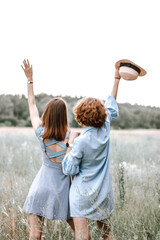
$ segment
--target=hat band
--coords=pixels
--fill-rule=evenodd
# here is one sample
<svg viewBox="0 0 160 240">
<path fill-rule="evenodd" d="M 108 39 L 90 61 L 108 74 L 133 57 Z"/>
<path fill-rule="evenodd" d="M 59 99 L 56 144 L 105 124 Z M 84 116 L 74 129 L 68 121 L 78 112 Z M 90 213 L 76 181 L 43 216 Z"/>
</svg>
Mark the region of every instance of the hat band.
<svg viewBox="0 0 160 240">
<path fill-rule="evenodd" d="M 120 66 L 120 67 L 125 66 L 129 67 L 135 70 L 140 74 L 141 70 L 136 66 L 130 63 L 126 63 L 124 62 L 122 63 L 121 61 Z"/>
</svg>

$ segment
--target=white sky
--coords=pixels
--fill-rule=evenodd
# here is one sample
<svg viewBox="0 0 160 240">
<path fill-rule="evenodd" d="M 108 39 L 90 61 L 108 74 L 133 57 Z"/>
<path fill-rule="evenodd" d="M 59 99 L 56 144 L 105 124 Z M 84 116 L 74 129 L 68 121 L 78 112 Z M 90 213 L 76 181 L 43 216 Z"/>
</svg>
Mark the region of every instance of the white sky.
<svg viewBox="0 0 160 240">
<path fill-rule="evenodd" d="M 104 100 L 111 91 L 114 78 L 114 65 L 117 60 L 125 58 L 131 60 L 142 67 L 147 71 L 147 75 L 132 82 L 121 80 L 119 90 L 117 101 L 141 104 L 143 105 L 160 106 L 160 62 L 159 58 L 160 54 L 160 16 L 159 12 L 160 8 L 159 0 L 136 0 L 132 1 L 126 0 L 67 0 L 26 0 L 6 0 L 0 2 L 0 31 L 1 35 L 0 40 L 0 94 L 27 94 L 26 79 L 20 65 L 24 58 L 28 58 L 33 65 L 34 77 L 34 86 L 35 94 L 43 92 L 54 95 L 89 96 L 98 97 Z"/>
</svg>

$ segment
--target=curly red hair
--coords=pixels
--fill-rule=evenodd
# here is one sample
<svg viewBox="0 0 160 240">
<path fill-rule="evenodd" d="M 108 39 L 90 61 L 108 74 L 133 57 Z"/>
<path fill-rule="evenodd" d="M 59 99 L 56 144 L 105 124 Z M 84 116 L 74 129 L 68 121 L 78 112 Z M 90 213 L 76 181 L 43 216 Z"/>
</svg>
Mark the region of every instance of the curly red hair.
<svg viewBox="0 0 160 240">
<path fill-rule="evenodd" d="M 74 112 L 76 120 L 80 125 L 85 126 L 92 126 L 96 128 L 100 128 L 105 122 L 107 115 L 106 110 L 104 105 L 99 99 L 93 98 L 84 98 L 80 100 L 74 108 Z"/>
</svg>

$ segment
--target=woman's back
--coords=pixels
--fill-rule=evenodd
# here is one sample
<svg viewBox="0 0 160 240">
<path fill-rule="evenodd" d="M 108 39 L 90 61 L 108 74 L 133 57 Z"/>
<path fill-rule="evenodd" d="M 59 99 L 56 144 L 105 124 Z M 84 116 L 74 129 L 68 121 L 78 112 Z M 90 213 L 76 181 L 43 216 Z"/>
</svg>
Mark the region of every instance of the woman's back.
<svg viewBox="0 0 160 240">
<path fill-rule="evenodd" d="M 50 146 L 45 146 L 56 140 L 53 139 L 46 139 L 44 142 L 43 135 L 45 129 L 41 126 L 38 126 L 35 132 L 40 142 L 41 147 L 43 155 L 43 161 L 42 165 L 33 182 L 30 188 L 29 193 L 25 202 L 23 209 L 24 212 L 31 213 L 35 213 L 36 215 L 43 216 L 49 219 L 58 219 L 60 220 L 69 219 L 69 197 L 70 177 L 63 174 L 62 169 L 61 159 L 65 154 L 67 150 L 65 143 L 67 140 L 68 134 L 64 142 L 56 141 L 56 144 L 51 144 L 52 149 L 49 149 Z M 56 158 L 51 156 L 55 155 L 53 154 L 58 154 Z M 61 150 L 63 145 L 65 149 Z M 61 151 L 63 151 L 63 155 L 61 155 Z M 58 145 L 59 142 L 61 146 Z"/>
<path fill-rule="evenodd" d="M 84 143 L 83 143 L 85 146 L 85 148 L 83 152 L 83 159 L 82 164 L 86 162 L 84 161 L 87 160 L 91 165 L 93 161 L 95 164 L 103 159 L 107 154 L 107 146 L 109 142 L 110 133 L 109 128 L 110 130 L 110 127 L 106 125 L 105 125 L 100 128 L 88 127 L 83 131 L 82 132 L 82 136 L 80 136 L 80 137 Z"/>
<path fill-rule="evenodd" d="M 47 104 L 40 119 L 39 112 L 35 102 L 35 99 L 33 85 L 33 77 L 32 66 L 27 59 L 23 61 L 24 66 L 22 66 L 23 69 L 27 78 L 28 94 L 28 102 L 31 122 L 37 136 L 40 142 L 41 147 L 43 156 L 43 162 L 41 167 L 33 181 L 31 186 L 27 197 L 23 207 L 23 211 L 29 214 L 30 222 L 30 238 L 35 239 L 41 239 L 41 233 L 43 222 L 42 217 L 53 219 L 66 220 L 70 218 L 69 209 L 69 197 L 70 177 L 64 175 L 62 171 L 62 166 L 61 161 L 65 154 L 67 149 L 65 136 L 68 128 L 67 107 L 65 101 L 61 98 L 54 98 L 50 100 Z M 53 137 L 55 139 L 50 139 Z"/>
<path fill-rule="evenodd" d="M 55 164 L 51 162 L 54 162 L 61 163 L 61 162 L 66 154 L 67 149 L 67 145 L 69 137 L 69 131 L 66 135 L 64 141 L 58 141 L 53 138 L 45 139 L 44 140 L 43 135 L 45 130 L 44 127 L 40 126 L 39 125 L 35 132 L 40 142 L 41 147 L 43 155 L 43 164 L 47 163 L 51 163 L 49 164 L 51 165 Z"/>
<path fill-rule="evenodd" d="M 92 219 L 100 220 L 104 219 L 112 213 L 113 209 L 113 196 L 111 180 L 109 168 L 109 156 L 110 134 L 110 122 L 118 116 L 118 107 L 114 97 L 110 96 L 107 100 L 105 105 L 106 107 L 107 117 L 105 123 L 101 127 L 97 127 L 90 126 L 85 128 L 82 132 L 81 136 L 77 137 L 74 141 L 73 147 L 71 151 L 65 157 L 62 163 L 63 169 L 63 173 L 71 175 L 75 175 L 70 190 L 70 195 L 71 217 L 82 217 Z M 85 115 L 83 112 L 82 117 Z"/>
<path fill-rule="evenodd" d="M 52 139 L 44 139 L 45 153 L 48 155 L 49 159 L 55 162 L 61 162 L 66 154 L 67 149 L 67 145 L 66 145 L 68 142 L 69 134 L 67 134 L 65 140 L 63 141 L 55 141 L 57 140 L 50 138 Z"/>
</svg>

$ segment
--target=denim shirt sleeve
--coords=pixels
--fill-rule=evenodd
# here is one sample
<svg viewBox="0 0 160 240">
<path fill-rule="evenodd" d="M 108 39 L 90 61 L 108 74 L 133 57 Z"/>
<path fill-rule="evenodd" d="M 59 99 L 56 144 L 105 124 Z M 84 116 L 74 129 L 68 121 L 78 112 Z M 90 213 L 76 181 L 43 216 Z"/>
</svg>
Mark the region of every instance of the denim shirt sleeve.
<svg viewBox="0 0 160 240">
<path fill-rule="evenodd" d="M 113 96 L 109 96 L 106 101 L 105 104 L 106 110 L 108 117 L 107 115 L 107 120 L 110 122 L 114 120 L 119 116 L 119 112 L 117 103 L 114 97 Z"/>
<path fill-rule="evenodd" d="M 81 162 L 83 155 L 83 144 L 81 139 L 79 138 L 81 137 L 77 137 L 74 141 L 73 147 L 71 151 L 65 156 L 62 162 L 62 170 L 65 175 L 75 175 L 79 173 L 79 166 Z"/>
</svg>

